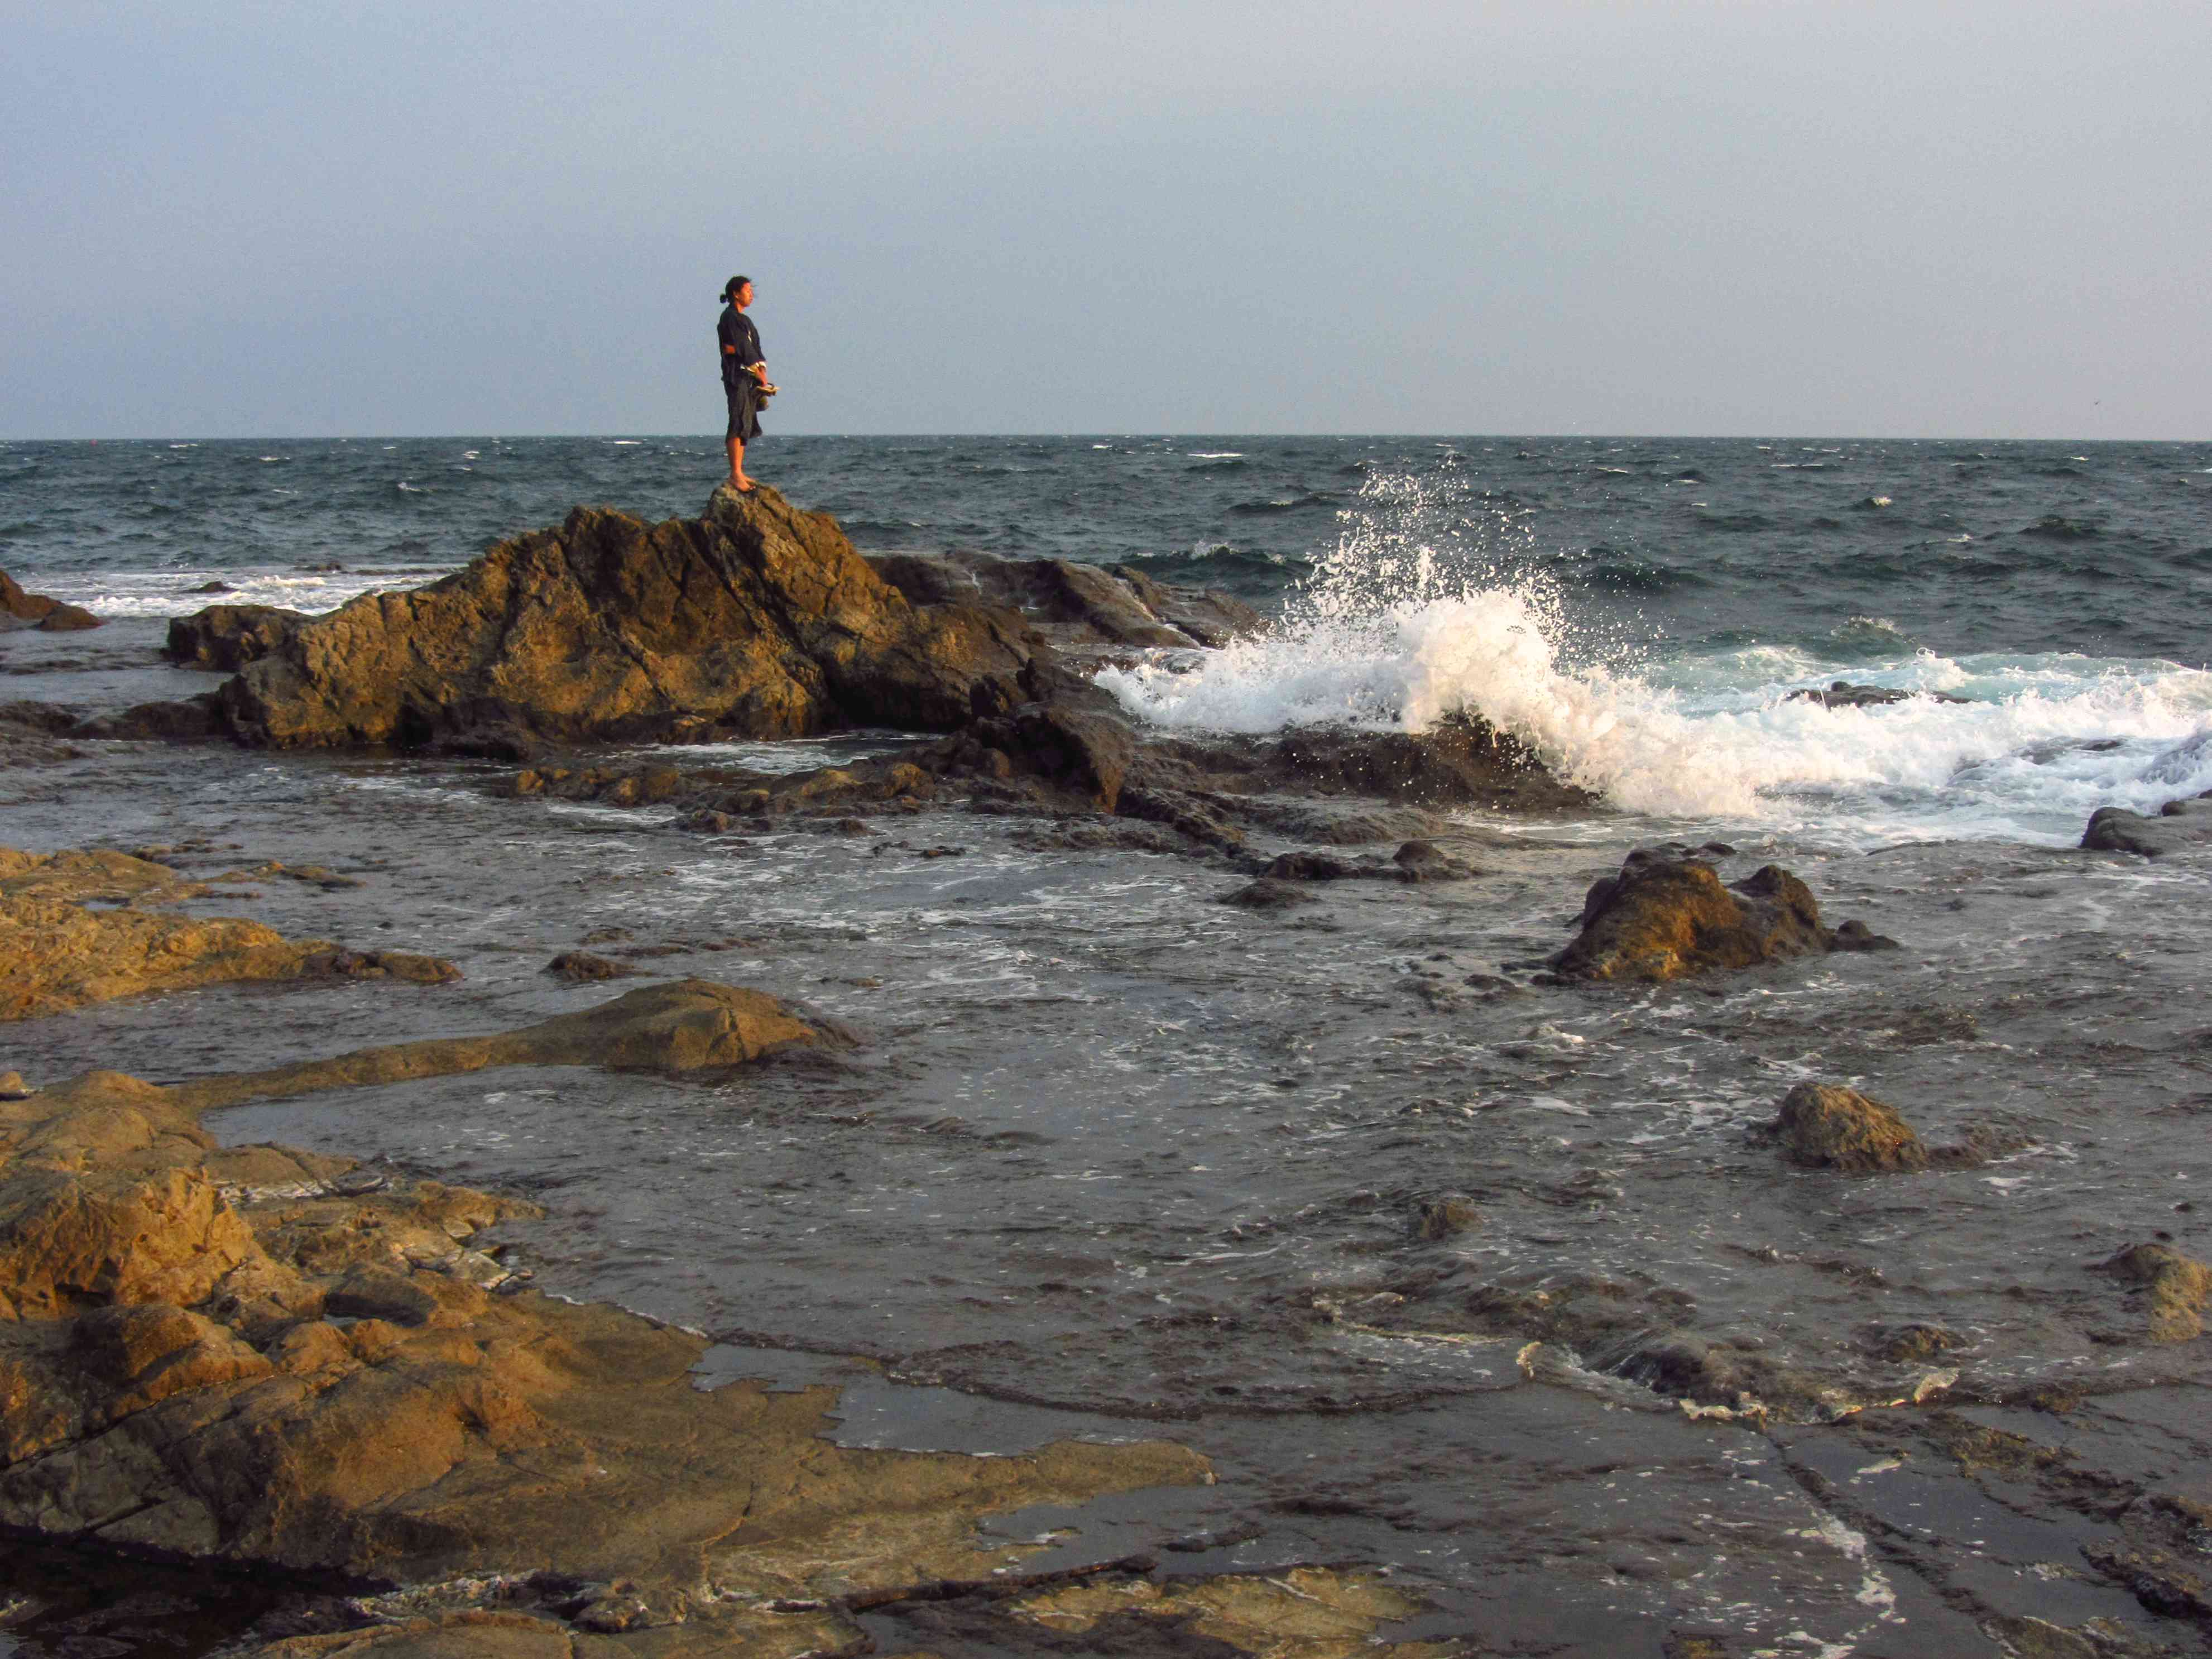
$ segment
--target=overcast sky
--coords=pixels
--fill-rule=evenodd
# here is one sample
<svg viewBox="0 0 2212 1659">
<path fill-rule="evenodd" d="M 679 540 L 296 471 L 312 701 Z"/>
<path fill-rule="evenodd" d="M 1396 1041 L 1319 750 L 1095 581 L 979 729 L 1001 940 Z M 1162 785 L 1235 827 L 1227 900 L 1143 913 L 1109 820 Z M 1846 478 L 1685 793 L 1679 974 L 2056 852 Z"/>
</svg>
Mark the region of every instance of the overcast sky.
<svg viewBox="0 0 2212 1659">
<path fill-rule="evenodd" d="M 710 432 L 723 421 L 711 333 L 725 277 L 754 276 L 780 432 L 1349 432 L 2212 437 L 2212 229 L 2203 174 L 2212 148 L 2212 8 L 2199 1 L 1516 3 L 1093 3 L 1090 0 L 476 4 L 0 1 L 0 434 L 15 437 Z"/>
</svg>

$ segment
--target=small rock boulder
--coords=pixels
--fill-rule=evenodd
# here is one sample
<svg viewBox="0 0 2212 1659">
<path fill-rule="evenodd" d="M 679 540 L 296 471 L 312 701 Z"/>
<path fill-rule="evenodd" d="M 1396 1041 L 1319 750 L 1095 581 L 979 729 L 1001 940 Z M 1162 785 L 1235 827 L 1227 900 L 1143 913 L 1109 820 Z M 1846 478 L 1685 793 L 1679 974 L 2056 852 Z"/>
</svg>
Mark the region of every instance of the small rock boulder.
<svg viewBox="0 0 2212 1659">
<path fill-rule="evenodd" d="M 1929 1164 L 1929 1152 L 1919 1136 L 1891 1106 L 1848 1088 L 1807 1082 L 1796 1085 L 1785 1097 L 1771 1130 L 1784 1156 L 1801 1165 L 1850 1173 L 1922 1170 Z"/>
<path fill-rule="evenodd" d="M 301 626 L 313 620 L 307 613 L 287 608 L 260 605 L 217 604 L 171 621 L 162 653 L 173 664 L 188 668 L 235 672 L 246 664 L 267 655 Z"/>
<path fill-rule="evenodd" d="M 1700 860 L 1640 851 L 1630 854 L 1619 875 L 1594 884 L 1585 899 L 1579 934 L 1549 962 L 1553 971 L 1566 978 L 1589 981 L 1662 981 L 1720 969 L 1739 969 L 1770 961 L 1832 951 L 1893 948 L 1895 942 L 1856 926 L 1832 930 L 1823 925 L 1817 901 L 1800 878 L 1776 866 L 1766 866 L 1742 882 L 1724 885 L 1711 865 Z"/>
<path fill-rule="evenodd" d="M 1415 1206 L 1408 1228 L 1414 1240 L 1429 1243 L 1443 1242 L 1474 1230 L 1480 1225 L 1480 1213 L 1475 1205 L 1468 1198 L 1454 1195 L 1423 1200 Z"/>
<path fill-rule="evenodd" d="M 29 593 L 4 572 L 0 572 L 0 630 L 35 628 L 46 632 L 72 631 L 100 627 L 103 620 L 82 608 L 43 595 Z"/>
<path fill-rule="evenodd" d="M 2130 853 L 2148 858 L 2161 857 L 2212 840 L 2212 791 L 2204 795 L 2168 800 L 2157 816 L 2148 816 L 2115 806 L 2100 807 L 2091 815 L 2080 846 L 2082 849 Z"/>
<path fill-rule="evenodd" d="M 558 954 L 549 962 L 544 971 L 573 985 L 601 981 L 634 974 L 637 971 L 634 967 L 588 951 L 573 951 Z"/>
<path fill-rule="evenodd" d="M 2162 1242 L 2130 1245 L 2099 1267 L 2142 1294 L 2153 1341 L 2172 1344 L 2192 1340 L 2203 1334 L 2203 1312 L 2212 1294 L 2212 1268 Z"/>
<path fill-rule="evenodd" d="M 1280 910 L 1317 902 L 1313 896 L 1294 883 L 1269 878 L 1262 878 L 1223 896 L 1218 902 L 1230 906 L 1260 911 Z"/>
</svg>

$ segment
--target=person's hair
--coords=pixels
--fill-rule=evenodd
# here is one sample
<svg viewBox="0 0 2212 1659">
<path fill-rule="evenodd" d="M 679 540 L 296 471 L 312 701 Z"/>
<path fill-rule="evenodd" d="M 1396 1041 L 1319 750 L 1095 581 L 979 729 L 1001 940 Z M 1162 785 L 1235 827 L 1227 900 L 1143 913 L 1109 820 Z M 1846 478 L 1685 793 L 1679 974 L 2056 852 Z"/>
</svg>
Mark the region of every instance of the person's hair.
<svg viewBox="0 0 2212 1659">
<path fill-rule="evenodd" d="M 726 301 L 733 299 L 736 293 L 749 284 L 751 281 L 749 276 L 739 275 L 732 277 L 726 285 L 720 297 Z"/>
</svg>

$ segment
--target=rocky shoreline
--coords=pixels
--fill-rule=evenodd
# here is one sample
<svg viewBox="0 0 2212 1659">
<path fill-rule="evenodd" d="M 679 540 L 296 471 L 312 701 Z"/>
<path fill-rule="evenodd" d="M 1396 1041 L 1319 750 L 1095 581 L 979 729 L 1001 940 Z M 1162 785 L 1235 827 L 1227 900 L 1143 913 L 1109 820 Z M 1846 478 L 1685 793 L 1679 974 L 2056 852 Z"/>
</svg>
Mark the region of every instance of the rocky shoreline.
<svg viewBox="0 0 2212 1659">
<path fill-rule="evenodd" d="M 262 1655 L 978 1652 L 1435 1654 L 1498 1650 L 1435 1583 L 1389 1572 L 1382 1541 L 1247 1568 L 1227 1521 L 1181 1547 L 995 1534 L 1009 1512 L 1226 1501 L 1252 1449 L 1218 1431 L 1060 1439 L 998 1455 L 842 1444 L 835 1386 L 699 1385 L 714 1344 L 664 1320 L 544 1294 L 504 1236 L 539 1212 L 532 1200 L 327 1151 L 224 1144 L 201 1118 L 244 1103 L 414 1089 L 478 1073 L 674 1079 L 694 1090 L 866 1057 L 882 1041 L 838 1012 L 682 970 L 725 942 L 574 935 L 526 969 L 591 1005 L 492 1030 L 443 941 L 426 933 L 368 949 L 368 930 L 417 927 L 330 862 L 226 861 L 202 845 L 0 853 L 0 1009 L 28 1080 L 0 1090 L 0 1528 L 106 1553 L 282 1571 L 298 1591 L 250 1638 Z M 1134 727 L 1087 675 L 1121 653 L 1204 651 L 1258 624 L 1235 600 L 1061 562 L 860 557 L 829 520 L 763 491 L 659 526 L 585 509 L 425 589 L 362 599 L 325 618 L 216 605 L 170 629 L 172 661 L 228 676 L 215 691 L 102 712 L 16 702 L 0 709 L 0 755 L 21 777 L 134 741 L 156 772 L 224 750 L 394 753 L 453 769 L 483 810 L 635 821 L 726 864 L 813 838 L 905 871 L 969 857 L 943 830 L 955 812 L 1034 857 L 1165 857 L 1227 903 L 1251 951 L 1297 951 L 1352 904 L 1462 905 L 1500 863 L 1555 913 L 1576 854 L 1470 833 L 1469 811 L 1540 823 L 1596 816 L 1596 804 L 1472 714 L 1413 736 L 1311 732 L 1261 740 L 1172 738 Z M 1379 1271 L 1304 1292 L 1297 1340 L 1347 1357 L 1499 1345 L 1508 1374 L 1618 1421 L 1589 1429 L 1615 1459 L 1727 1432 L 1781 1470 L 1788 1500 L 1858 1538 L 1856 1650 L 2117 1654 L 2201 1650 L 2212 1616 L 2202 1534 L 2212 1511 L 2189 1468 L 2096 1473 L 2039 1446 L 2028 1418 L 2072 1411 L 2063 1388 L 1977 1379 L 1974 1333 L 1905 1318 L 1857 1331 L 1843 1355 L 1713 1328 L 1660 1278 L 1468 1272 L 1433 1254 L 1480 1240 L 1508 1206 L 1467 1158 L 1443 1180 L 1362 1210 L 1396 1231 L 1358 1247 Z M 1831 926 L 1808 882 L 1772 863 L 1723 878 L 1734 848 L 1637 848 L 1549 927 L 1554 948 L 1467 973 L 1410 970 L 1393 994 L 1440 1021 L 1502 1018 L 1527 998 L 1700 995 L 1861 955 L 1868 975 L 1903 946 L 1856 919 Z M 392 1040 L 141 1076 L 40 1064 L 45 1036 L 122 998 L 197 998 L 223 984 L 339 996 Z M 1948 1113 L 1937 1142 L 1844 1071 L 1771 1090 L 1747 1152 L 1813 1183 L 1966 1178 L 2035 1140 L 2012 1123 Z M 2078 1530 L 2074 1569 L 2104 1594 L 2031 1613 L 1852 1492 L 1837 1456 L 1909 1461 L 1954 1498 L 2000 1469 L 2017 1513 Z M 2110 1310 L 2112 1349 L 2193 1353 L 2212 1273 L 2170 1237 L 2104 1238 L 2079 1297 Z M 823 766 L 772 771 L 687 755 L 685 746 L 862 727 L 912 733 Z M 267 892 L 355 904 L 339 943 L 204 911 Z M 1680 1606 L 1642 1645 L 1668 1655 L 1753 1652 L 1747 1632 Z M 1571 1067 L 1573 1042 L 1546 1024 L 1486 1048 L 1540 1090 Z M 1549 1203 L 1564 1216 L 1601 1206 L 1604 1182 L 1562 1170 Z M 253 1003 L 193 1016 L 234 1022 L 222 1052 L 252 1055 Z M 1747 1571 L 1771 1569 L 1790 1529 L 1767 1528 Z M 2190 1366 L 2143 1382 L 2195 1398 Z M 600 981 L 672 972 L 617 997 Z"/>
</svg>

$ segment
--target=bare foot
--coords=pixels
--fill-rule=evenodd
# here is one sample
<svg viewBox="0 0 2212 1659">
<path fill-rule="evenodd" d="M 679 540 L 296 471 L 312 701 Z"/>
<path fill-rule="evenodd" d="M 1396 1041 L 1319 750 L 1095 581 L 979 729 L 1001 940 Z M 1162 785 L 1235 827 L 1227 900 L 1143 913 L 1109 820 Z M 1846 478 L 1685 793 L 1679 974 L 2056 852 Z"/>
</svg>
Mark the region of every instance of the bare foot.
<svg viewBox="0 0 2212 1659">
<path fill-rule="evenodd" d="M 725 480 L 720 487 L 728 489 L 736 493 L 752 493 L 756 487 L 750 480 L 738 477 L 733 477 Z"/>
</svg>

